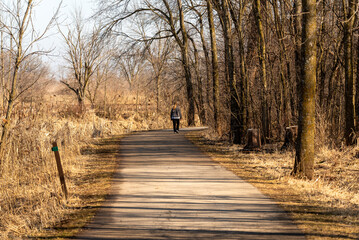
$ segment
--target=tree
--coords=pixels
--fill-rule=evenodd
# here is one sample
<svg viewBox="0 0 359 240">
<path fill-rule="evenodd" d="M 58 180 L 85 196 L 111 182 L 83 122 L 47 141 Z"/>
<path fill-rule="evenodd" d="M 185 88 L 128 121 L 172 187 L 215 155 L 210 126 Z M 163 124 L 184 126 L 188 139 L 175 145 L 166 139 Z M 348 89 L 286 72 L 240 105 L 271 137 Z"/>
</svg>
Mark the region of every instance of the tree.
<svg viewBox="0 0 359 240">
<path fill-rule="evenodd" d="M 120 28 L 122 22 L 136 18 L 147 17 L 147 24 L 151 25 L 151 23 L 159 24 L 160 22 L 164 24 L 165 28 L 154 32 L 150 28 L 149 32 L 153 33 L 144 40 L 140 35 L 138 39 L 123 32 L 117 33 L 120 35 L 143 42 L 152 41 L 165 38 L 174 38 L 180 50 L 181 59 L 181 63 L 184 74 L 185 85 L 188 104 L 187 113 L 187 125 L 194 125 L 195 107 L 195 102 L 192 79 L 191 67 L 189 55 L 189 48 L 188 35 L 185 20 L 185 10 L 181 0 L 170 1 L 166 0 L 156 1 L 145 0 L 134 3 L 129 1 L 124 1 L 120 0 L 110 2 L 99 0 L 103 10 L 99 10 L 101 15 L 109 14 L 109 21 L 106 26 L 107 32 L 114 32 L 116 27 Z M 165 32 L 165 36 L 160 34 Z"/>
<path fill-rule="evenodd" d="M 205 105 L 204 99 L 203 92 L 204 94 L 204 89 L 203 78 L 200 69 L 200 62 L 199 51 L 196 45 L 196 41 L 191 37 L 189 35 L 189 40 L 191 41 L 192 45 L 194 58 L 193 62 L 193 66 L 196 78 L 196 84 L 193 84 L 197 86 L 196 91 L 197 100 L 196 103 L 199 114 L 199 118 L 202 124 L 206 124 L 206 113 L 204 103 Z"/>
<path fill-rule="evenodd" d="M 261 99 L 261 103 L 262 125 L 262 131 L 265 142 L 268 137 L 269 137 L 269 133 L 268 100 L 267 101 L 268 95 L 267 79 L 266 56 L 266 46 L 262 21 L 261 6 L 261 0 L 254 0 L 254 10 L 256 23 L 257 27 L 259 43 L 259 59 L 261 72 L 260 76 L 261 76 L 262 89 L 260 97 Z"/>
<path fill-rule="evenodd" d="M 182 63 L 185 75 L 187 94 L 188 104 L 189 104 L 188 108 L 188 112 L 187 121 L 189 126 L 194 125 L 194 120 L 195 106 L 193 89 L 192 76 L 190 65 L 188 47 L 189 49 L 187 30 L 186 31 L 184 12 L 182 2 L 181 0 L 177 0 L 177 4 L 179 16 L 180 26 L 180 31 L 182 36 L 182 40 L 177 33 L 176 28 L 175 30 L 174 20 L 171 12 L 171 8 L 167 1 L 163 0 L 166 6 L 166 8 L 169 14 L 169 21 L 171 28 L 172 33 L 175 37 L 176 41 L 181 49 Z"/>
<path fill-rule="evenodd" d="M 38 34 L 33 27 L 31 18 L 33 9 L 35 5 L 35 1 L 31 0 L 24 1 L 18 0 L 12 6 L 8 6 L 5 2 L 0 2 L 0 8 L 5 16 L 2 20 L 0 28 L 5 35 L 9 38 L 10 44 L 9 53 L 12 58 L 10 63 L 11 65 L 11 72 L 9 75 L 9 92 L 5 109 L 5 117 L 2 124 L 2 130 L 0 144 L 0 156 L 2 155 L 8 136 L 14 106 L 19 97 L 33 86 L 39 78 L 35 78 L 31 80 L 21 89 L 19 89 L 19 77 L 21 70 L 26 68 L 26 64 L 30 62 L 30 58 L 48 53 L 48 51 L 34 50 L 36 44 L 44 38 L 47 32 L 53 24 L 57 15 L 58 11 L 55 13 L 45 29 Z M 2 68 L 4 69 L 3 61 L 2 63 Z M 4 54 L 2 50 L 1 54 Z"/>
<path fill-rule="evenodd" d="M 172 40 L 168 38 L 166 39 L 160 39 L 154 42 L 150 42 L 147 46 L 145 55 L 147 60 L 150 64 L 152 68 L 154 76 L 155 81 L 156 95 L 156 109 L 157 113 L 159 115 L 162 98 L 161 100 L 162 84 L 162 75 L 165 70 L 168 63 L 170 53 L 173 46 Z M 146 39 L 145 31 L 142 33 L 144 34 L 143 38 Z"/>
<path fill-rule="evenodd" d="M 69 68 L 73 77 L 61 80 L 62 83 L 76 94 L 81 113 L 84 110 L 84 101 L 88 86 L 92 76 L 106 59 L 104 55 L 105 43 L 101 37 L 101 29 L 94 26 L 91 33 L 85 33 L 84 23 L 79 13 L 77 13 L 75 19 L 75 25 L 73 29 L 69 27 L 65 33 L 59 29 L 60 32 L 64 39 L 67 50 L 65 58 L 69 65 Z"/>
<path fill-rule="evenodd" d="M 138 85 L 138 79 L 145 66 L 145 57 L 141 49 L 140 49 L 136 46 L 132 46 L 125 50 L 117 56 L 117 63 L 122 74 L 128 83 L 131 91 L 136 86 L 133 86 L 137 83 Z"/>
<path fill-rule="evenodd" d="M 315 122 L 315 105 L 316 71 L 317 31 L 316 4 L 316 0 L 302 0 L 303 14 L 303 20 L 302 27 L 303 25 L 302 45 L 302 59 L 303 59 L 301 71 L 301 76 L 299 85 L 300 95 L 300 100 L 298 130 L 298 137 L 297 141 L 295 162 L 292 174 L 299 177 L 311 179 L 313 178 L 314 169 L 314 154 Z"/>
<path fill-rule="evenodd" d="M 109 54 L 105 61 L 97 69 L 95 74 L 94 75 L 94 81 L 90 81 L 87 89 L 87 93 L 86 95 L 87 99 L 91 102 L 91 108 L 95 108 L 95 106 L 100 86 L 107 81 L 108 76 L 112 66 L 111 65 L 111 57 L 113 57 Z M 104 100 L 104 105 L 106 105 L 106 100 Z"/>
<path fill-rule="evenodd" d="M 136 96 L 136 111 L 138 111 L 139 98 L 140 84 L 142 79 L 141 75 L 144 71 L 146 64 L 145 60 L 145 56 L 142 50 L 136 46 L 130 47 L 118 56 L 117 62 L 120 68 L 120 71 L 129 84 L 130 90 L 131 92 L 135 90 Z"/>
<path fill-rule="evenodd" d="M 280 1 L 280 9 L 281 15 L 279 14 L 279 10 L 277 4 L 277 0 L 272 3 L 273 8 L 275 25 L 276 33 L 279 40 L 280 49 L 279 58 L 280 64 L 280 68 L 281 90 L 282 88 L 280 107 L 280 113 L 278 117 L 279 124 L 278 125 L 282 128 L 281 124 L 284 123 L 284 127 L 288 127 L 290 122 L 289 112 L 288 83 L 291 77 L 290 70 L 290 64 L 288 60 L 287 52 L 287 48 L 284 42 L 285 36 L 282 22 L 284 18 L 284 9 L 283 5 L 284 5 L 283 1 Z"/>
<path fill-rule="evenodd" d="M 354 75 L 353 46 L 353 28 L 356 14 L 355 13 L 357 2 L 356 0 L 342 0 L 342 4 L 344 19 L 343 27 L 344 33 L 343 41 L 344 43 L 344 49 L 345 87 L 345 132 L 344 134 L 346 145 L 351 145 L 355 143 L 354 138 L 355 133 L 354 110 Z"/>
<path fill-rule="evenodd" d="M 199 35 L 201 46 L 203 51 L 206 74 L 202 74 L 201 67 L 200 51 L 197 49 L 196 45 L 195 36 L 189 36 L 192 43 L 194 59 L 195 59 L 194 68 L 196 74 L 197 82 L 197 99 L 198 97 L 197 103 L 199 115 L 202 124 L 207 124 L 207 109 L 204 103 L 207 103 L 207 106 L 210 106 L 211 88 L 211 84 L 210 78 L 211 80 L 210 69 L 210 60 L 209 53 L 205 36 L 205 28 L 203 20 L 203 11 L 197 7 L 195 2 L 192 0 L 190 0 L 190 7 L 196 15 L 197 21 L 194 23 L 190 22 L 191 25 Z M 203 78 L 208 79 L 205 81 L 203 81 Z"/>
<path fill-rule="evenodd" d="M 216 32 L 214 22 L 213 11 L 212 0 L 206 0 L 207 4 L 208 19 L 209 25 L 211 44 L 211 51 L 212 67 L 212 71 L 213 93 L 213 104 L 214 126 L 218 134 L 219 130 L 219 95 L 220 97 L 219 88 L 219 75 L 218 54 L 217 49 Z"/>
<path fill-rule="evenodd" d="M 216 10 L 219 14 L 223 31 L 223 35 L 225 48 L 225 71 L 226 81 L 229 87 L 230 96 L 230 139 L 231 143 L 238 144 L 240 143 L 242 138 L 240 130 L 241 116 L 239 110 L 240 101 L 240 96 L 237 85 L 235 66 L 235 60 L 233 44 L 234 42 L 234 38 L 232 30 L 232 24 L 230 14 L 229 2 L 230 1 L 226 0 L 215 1 Z"/>
<path fill-rule="evenodd" d="M 244 140 L 245 133 L 247 129 L 248 125 L 248 100 L 249 96 L 248 81 L 246 65 L 245 41 L 245 37 L 243 31 L 243 19 L 246 7 L 247 1 L 243 0 L 238 1 L 240 2 L 234 1 L 233 3 L 231 0 L 229 5 L 232 19 L 234 25 L 237 33 L 238 48 L 239 68 L 239 74 L 240 78 L 238 82 L 239 94 L 240 94 L 239 105 L 239 130 L 241 134 L 240 141 L 241 144 Z M 235 8 L 236 5 L 238 9 Z"/>
</svg>

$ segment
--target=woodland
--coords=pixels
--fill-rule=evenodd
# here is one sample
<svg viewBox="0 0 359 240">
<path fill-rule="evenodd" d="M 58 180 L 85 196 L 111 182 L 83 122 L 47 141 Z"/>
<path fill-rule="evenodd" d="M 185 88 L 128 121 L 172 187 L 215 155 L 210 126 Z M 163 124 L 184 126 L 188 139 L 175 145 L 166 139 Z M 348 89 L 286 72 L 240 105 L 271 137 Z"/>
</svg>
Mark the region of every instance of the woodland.
<svg viewBox="0 0 359 240">
<path fill-rule="evenodd" d="M 51 226 L 62 219 L 64 210 L 58 183 L 53 181 L 57 174 L 50 143 L 57 141 L 62 149 L 65 171 L 69 173 L 69 189 L 75 191 L 76 181 L 83 173 L 83 148 L 96 138 L 123 134 L 136 130 L 162 129 L 171 127 L 169 112 L 174 102 L 180 106 L 183 116 L 180 126 L 208 126 L 210 139 L 242 147 L 248 142 L 248 129 L 258 129 L 262 146 L 283 142 L 286 136 L 286 129 L 297 125 L 290 162 L 290 177 L 305 180 L 317 179 L 316 160 L 319 150 L 324 148 L 337 152 L 336 159 L 350 152 L 348 164 L 356 162 L 359 155 L 356 149 L 359 117 L 359 5 L 357 0 L 134 0 L 94 0 L 95 15 L 88 19 L 83 18 L 80 9 L 74 9 L 72 24 L 59 28 L 60 4 L 46 28 L 39 32 L 34 28 L 32 19 L 37 6 L 37 0 L 0 1 L 0 181 L 0 237 L 9 238 Z M 52 49 L 41 49 L 41 42 L 52 28 L 59 32 L 64 50 L 59 70 L 54 71 L 43 58 L 52 54 Z M 357 183 L 359 177 L 353 177 L 352 182 Z"/>
</svg>

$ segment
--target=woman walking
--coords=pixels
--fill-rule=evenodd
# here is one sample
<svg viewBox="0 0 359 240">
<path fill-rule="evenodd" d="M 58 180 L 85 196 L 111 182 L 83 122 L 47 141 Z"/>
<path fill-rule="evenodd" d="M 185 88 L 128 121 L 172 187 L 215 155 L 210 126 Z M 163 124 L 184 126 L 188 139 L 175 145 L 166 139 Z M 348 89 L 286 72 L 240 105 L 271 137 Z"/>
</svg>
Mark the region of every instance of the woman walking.
<svg viewBox="0 0 359 240">
<path fill-rule="evenodd" d="M 181 113 L 180 109 L 175 102 L 171 110 L 171 119 L 173 122 L 173 127 L 174 133 L 179 133 L 179 126 L 181 117 Z"/>
</svg>

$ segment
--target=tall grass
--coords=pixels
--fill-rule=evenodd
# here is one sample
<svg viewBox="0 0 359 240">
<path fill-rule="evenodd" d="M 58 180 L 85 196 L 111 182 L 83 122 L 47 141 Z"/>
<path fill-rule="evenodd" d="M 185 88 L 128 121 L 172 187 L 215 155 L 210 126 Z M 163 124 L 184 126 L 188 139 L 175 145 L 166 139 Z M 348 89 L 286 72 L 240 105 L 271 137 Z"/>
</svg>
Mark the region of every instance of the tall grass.
<svg viewBox="0 0 359 240">
<path fill-rule="evenodd" d="M 87 158 L 81 155 L 81 149 L 93 141 L 93 137 L 98 137 L 123 134 L 135 130 L 144 130 L 169 126 L 168 122 L 152 113 L 141 111 L 135 112 L 113 106 L 112 113 L 116 112 L 111 118 L 101 115 L 97 110 L 91 110 L 83 114 L 79 114 L 74 106 L 63 107 L 61 111 L 51 110 L 51 104 L 36 104 L 36 110 L 32 106 L 22 105 L 14 115 L 10 137 L 6 143 L 6 150 L 1 158 L 0 175 L 0 239 L 6 239 L 21 238 L 39 229 L 51 227 L 55 223 L 61 221 L 72 205 L 79 200 L 74 197 L 77 190 L 76 183 L 85 175 L 83 171 L 92 171 L 85 168 Z M 70 196 L 66 204 L 63 199 L 55 162 L 51 148 L 53 140 L 58 143 Z"/>
</svg>

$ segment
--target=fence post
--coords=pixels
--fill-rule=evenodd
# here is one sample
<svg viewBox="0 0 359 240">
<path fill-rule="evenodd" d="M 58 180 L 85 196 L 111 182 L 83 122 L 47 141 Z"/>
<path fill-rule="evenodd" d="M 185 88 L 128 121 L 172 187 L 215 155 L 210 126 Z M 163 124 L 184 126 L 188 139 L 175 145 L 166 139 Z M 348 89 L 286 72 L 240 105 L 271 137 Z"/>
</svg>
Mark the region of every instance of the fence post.
<svg viewBox="0 0 359 240">
<path fill-rule="evenodd" d="M 68 195 L 67 189 L 65 181 L 64 174 L 63 170 L 59 153 L 57 144 L 58 143 L 54 142 L 53 143 L 52 151 L 54 152 L 57 165 L 58 173 L 59 171 L 59 176 L 61 184 L 62 189 L 66 199 L 67 199 Z"/>
</svg>

